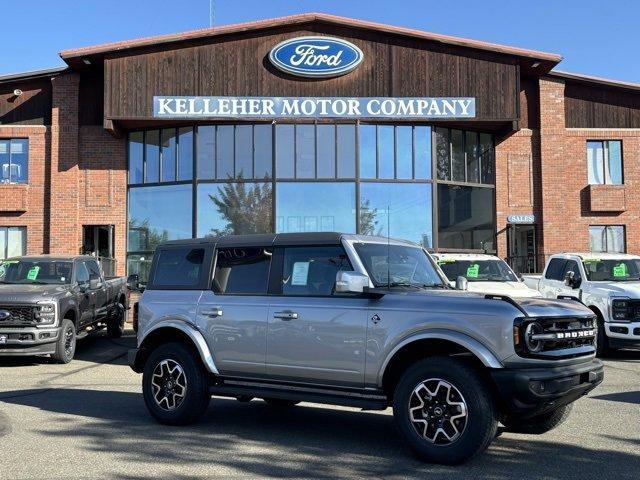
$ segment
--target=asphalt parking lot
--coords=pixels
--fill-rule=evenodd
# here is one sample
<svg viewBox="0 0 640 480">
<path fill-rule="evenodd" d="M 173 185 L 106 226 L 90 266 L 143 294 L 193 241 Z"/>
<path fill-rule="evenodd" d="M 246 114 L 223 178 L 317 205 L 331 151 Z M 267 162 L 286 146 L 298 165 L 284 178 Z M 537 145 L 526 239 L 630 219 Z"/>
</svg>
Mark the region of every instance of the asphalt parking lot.
<svg viewBox="0 0 640 480">
<path fill-rule="evenodd" d="M 415 459 L 396 435 L 390 412 L 360 412 L 354 409 L 305 404 L 281 411 L 257 400 L 247 403 L 214 398 L 206 416 L 196 425 L 180 428 L 159 426 L 148 416 L 142 400 L 139 377 L 126 366 L 126 350 L 135 343 L 132 331 L 116 342 L 100 335 L 78 342 L 77 359 L 67 365 L 55 365 L 44 359 L 0 359 L 0 479 L 100 478 L 111 479 L 223 477 L 230 478 L 281 477 L 384 478 L 474 478 L 497 479 L 517 478 L 606 479 L 638 479 L 640 474 L 640 352 L 621 352 L 606 360 L 606 381 L 589 396 L 578 401 L 570 419 L 558 429 L 540 437 L 502 434 L 484 455 L 463 466 L 451 467 L 424 464 Z"/>
</svg>

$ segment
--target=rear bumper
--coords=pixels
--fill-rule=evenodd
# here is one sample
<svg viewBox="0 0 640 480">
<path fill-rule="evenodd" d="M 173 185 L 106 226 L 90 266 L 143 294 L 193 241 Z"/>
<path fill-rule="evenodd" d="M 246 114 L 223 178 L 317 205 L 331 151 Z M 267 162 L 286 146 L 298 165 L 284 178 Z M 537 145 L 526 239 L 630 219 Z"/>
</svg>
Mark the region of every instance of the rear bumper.
<svg viewBox="0 0 640 480">
<path fill-rule="evenodd" d="M 56 343 L 59 337 L 61 329 L 59 326 L 52 328 L 0 328 L 0 356 L 18 356 L 51 354 L 56 352 Z"/>
<path fill-rule="evenodd" d="M 549 368 L 492 370 L 491 373 L 507 413 L 534 415 L 571 403 L 586 394 L 602 382 L 604 375 L 604 370 L 602 362 L 596 358 L 588 362 L 576 365 Z"/>
</svg>

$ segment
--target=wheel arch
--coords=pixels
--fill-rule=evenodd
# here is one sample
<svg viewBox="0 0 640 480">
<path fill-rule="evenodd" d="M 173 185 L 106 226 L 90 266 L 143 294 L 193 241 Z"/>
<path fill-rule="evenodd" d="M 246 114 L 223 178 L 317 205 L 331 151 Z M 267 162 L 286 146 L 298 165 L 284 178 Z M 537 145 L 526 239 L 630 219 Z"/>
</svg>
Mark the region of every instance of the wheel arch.
<svg viewBox="0 0 640 480">
<path fill-rule="evenodd" d="M 402 374 L 415 361 L 432 356 L 455 356 L 463 359 L 480 369 L 493 368 L 504 368 L 496 356 L 488 349 L 478 341 L 466 335 L 453 332 L 442 331 L 419 334 L 408 338 L 396 345 L 387 356 L 378 375 L 378 386 L 391 395 Z"/>
<path fill-rule="evenodd" d="M 163 343 L 176 342 L 182 343 L 198 355 L 206 369 L 211 373 L 218 375 L 218 371 L 213 357 L 209 348 L 202 334 L 191 325 L 181 321 L 171 320 L 167 320 L 156 325 L 145 334 L 139 345 L 139 354 L 136 359 L 136 366 L 141 372 L 148 356 L 153 350 Z"/>
</svg>

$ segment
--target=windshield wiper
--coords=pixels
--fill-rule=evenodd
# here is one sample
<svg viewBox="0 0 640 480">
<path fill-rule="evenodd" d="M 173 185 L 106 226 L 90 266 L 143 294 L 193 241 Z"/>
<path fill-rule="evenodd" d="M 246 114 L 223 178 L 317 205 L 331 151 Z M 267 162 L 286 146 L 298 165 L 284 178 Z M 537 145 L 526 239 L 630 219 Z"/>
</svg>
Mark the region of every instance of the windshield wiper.
<svg viewBox="0 0 640 480">
<path fill-rule="evenodd" d="M 405 287 L 421 289 L 430 288 L 437 288 L 447 289 L 452 288 L 444 284 L 439 284 L 435 283 L 431 284 L 423 283 L 399 282 L 392 282 L 387 285 L 381 285 L 381 287 L 387 286 L 390 287 Z"/>
</svg>

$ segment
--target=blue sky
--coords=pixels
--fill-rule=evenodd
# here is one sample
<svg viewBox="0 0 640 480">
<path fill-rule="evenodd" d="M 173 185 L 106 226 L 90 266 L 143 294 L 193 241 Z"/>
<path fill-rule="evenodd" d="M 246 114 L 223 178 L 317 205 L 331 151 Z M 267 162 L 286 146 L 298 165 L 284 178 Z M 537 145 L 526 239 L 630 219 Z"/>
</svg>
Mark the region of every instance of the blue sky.
<svg viewBox="0 0 640 480">
<path fill-rule="evenodd" d="M 215 0 L 215 18 L 218 25 L 313 11 L 318 11 L 510 45 L 562 54 L 565 58 L 559 68 L 563 70 L 640 83 L 640 65 L 637 61 L 637 48 L 640 44 L 640 30 L 637 19 L 640 14 L 640 2 L 632 0 L 530 0 L 526 2 L 487 0 L 460 0 L 445 2 L 441 0 L 396 0 L 386 1 L 364 0 L 304 0 L 296 1 L 274 0 Z M 0 75 L 63 65 L 57 53 L 64 49 L 205 27 L 209 26 L 209 0 L 2 0 L 2 27 L 0 31 L 0 44 L 4 47 L 0 56 Z"/>
</svg>

